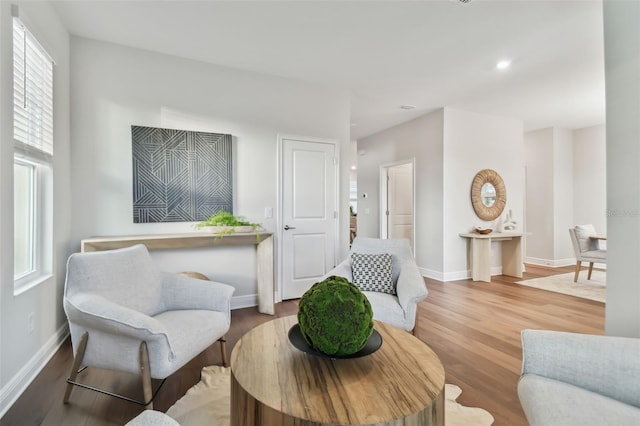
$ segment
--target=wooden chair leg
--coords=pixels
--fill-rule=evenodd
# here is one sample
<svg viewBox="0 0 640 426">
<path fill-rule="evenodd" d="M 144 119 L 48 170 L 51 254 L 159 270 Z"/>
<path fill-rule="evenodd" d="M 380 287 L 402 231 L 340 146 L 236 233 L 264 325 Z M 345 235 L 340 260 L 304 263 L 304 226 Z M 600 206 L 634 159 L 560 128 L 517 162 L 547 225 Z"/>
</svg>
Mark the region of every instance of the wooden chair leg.
<svg viewBox="0 0 640 426">
<path fill-rule="evenodd" d="M 142 380 L 143 392 L 144 401 L 150 401 L 148 405 L 145 406 L 145 409 L 149 410 L 153 410 L 153 404 L 152 399 L 153 395 L 150 371 L 150 365 L 147 346 L 146 342 L 143 341 L 140 345 L 139 355 L 140 365 L 140 371 Z"/>
<path fill-rule="evenodd" d="M 579 273 L 580 271 L 581 265 L 581 261 L 577 261 L 576 266 L 574 278 L 574 282 L 577 282 Z"/>
<path fill-rule="evenodd" d="M 218 340 L 220 343 L 221 354 L 222 360 L 222 364 L 225 368 L 226 367 L 228 366 L 228 362 L 226 346 L 226 340 L 225 336 L 223 336 Z"/>
<path fill-rule="evenodd" d="M 86 331 L 82 336 L 72 365 L 71 370 L 69 377 L 70 381 L 75 381 L 82 361 L 84 356 L 89 335 Z M 67 404 L 72 390 L 74 385 L 68 382 L 64 396 L 63 403 Z"/>
<path fill-rule="evenodd" d="M 590 280 L 592 275 L 593 265 L 595 264 L 592 262 L 589 263 L 588 276 L 588 280 Z"/>
</svg>

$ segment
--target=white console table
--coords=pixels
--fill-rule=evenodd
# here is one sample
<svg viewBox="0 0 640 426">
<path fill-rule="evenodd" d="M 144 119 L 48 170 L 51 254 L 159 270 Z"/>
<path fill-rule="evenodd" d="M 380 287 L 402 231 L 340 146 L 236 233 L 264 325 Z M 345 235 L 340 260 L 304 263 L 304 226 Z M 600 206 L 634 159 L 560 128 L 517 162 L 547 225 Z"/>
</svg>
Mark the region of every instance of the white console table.
<svg viewBox="0 0 640 426">
<path fill-rule="evenodd" d="M 493 232 L 488 234 L 468 233 L 462 233 L 458 236 L 470 239 L 471 249 L 471 261 L 472 281 L 478 281 L 491 282 L 491 241 L 498 241 L 502 243 L 502 274 L 519 278 L 523 278 L 523 254 L 522 237 L 527 234 L 515 232 Z"/>
<path fill-rule="evenodd" d="M 81 252 L 106 250 L 127 247 L 137 244 L 144 244 L 148 250 L 214 247 L 221 246 L 231 246 L 254 245 L 257 250 L 257 272 L 258 306 L 259 312 L 267 314 L 274 315 L 274 286 L 273 235 L 269 233 L 242 233 L 219 236 L 211 233 L 200 232 L 196 233 L 162 234 L 114 236 L 89 238 L 81 240 Z"/>
</svg>

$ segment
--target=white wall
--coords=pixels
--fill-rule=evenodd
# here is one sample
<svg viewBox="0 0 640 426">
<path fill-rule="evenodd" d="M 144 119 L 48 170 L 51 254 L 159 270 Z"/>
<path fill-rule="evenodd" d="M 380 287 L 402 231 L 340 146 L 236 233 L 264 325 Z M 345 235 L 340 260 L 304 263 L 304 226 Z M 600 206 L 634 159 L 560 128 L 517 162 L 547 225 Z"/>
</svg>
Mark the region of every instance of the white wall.
<svg viewBox="0 0 640 426">
<path fill-rule="evenodd" d="M 483 169 L 493 169 L 501 175 L 506 187 L 507 199 L 505 213 L 512 209 L 513 218 L 517 223 L 516 230 L 522 230 L 523 214 L 524 164 L 523 123 L 519 120 L 458 110 L 446 107 L 444 113 L 444 183 L 443 190 L 444 198 L 443 243 L 445 280 L 459 279 L 469 277 L 470 266 L 468 261 L 467 250 L 468 241 L 457 235 L 462 232 L 469 232 L 475 225 L 493 226 L 496 222 L 488 223 L 477 217 L 471 203 L 470 194 L 471 183 L 476 173 Z M 501 269 L 501 258 L 500 243 L 495 243 L 493 248 L 493 273 L 498 273 Z"/>
<path fill-rule="evenodd" d="M 605 0 L 603 11 L 604 19 L 606 108 L 607 124 L 606 132 L 607 148 L 607 252 L 607 294 L 605 330 L 608 335 L 640 337 L 640 269 L 637 264 L 640 257 L 640 143 L 640 95 L 640 2 L 625 2 Z"/>
<path fill-rule="evenodd" d="M 554 217 L 553 192 L 553 128 L 548 128 L 525 133 L 524 139 L 526 170 L 526 231 L 531 233 L 526 239 L 526 257 L 528 262 L 552 265 L 554 257 L 554 226 L 553 221 Z"/>
<path fill-rule="evenodd" d="M 271 231 L 276 231 L 278 170 L 277 134 L 290 134 L 338 140 L 341 160 L 340 170 L 341 258 L 346 255 L 348 246 L 348 188 L 350 157 L 350 123 L 349 100 L 345 92 L 280 78 L 240 71 L 155 53 L 74 37 L 72 41 L 72 101 L 73 243 L 77 250 L 81 239 L 97 235 L 108 235 L 191 232 L 193 223 L 134 224 L 132 218 L 132 190 L 131 125 L 136 125 L 227 133 L 233 134 L 234 156 L 234 212 L 261 224 Z M 234 306 L 255 302 L 256 286 L 254 249 L 248 246 L 226 249 L 177 251 L 156 251 L 151 254 L 166 271 L 194 270 L 235 286 Z M 274 208 L 274 219 L 264 219 L 265 206 Z"/>
<path fill-rule="evenodd" d="M 380 166 L 399 161 L 415 158 L 416 188 L 416 260 L 424 275 L 444 281 L 469 277 L 466 240 L 457 235 L 483 222 L 476 216 L 471 204 L 469 191 L 473 178 L 478 171 L 485 168 L 494 168 L 503 178 L 507 188 L 507 208 L 512 210 L 521 230 L 523 214 L 523 160 L 522 121 L 462 111 L 447 107 L 434 113 L 413 120 L 358 141 L 358 149 L 366 153 L 359 157 L 358 172 L 359 210 L 358 235 L 379 237 L 379 178 Z M 496 271 L 500 271 L 500 246 L 496 244 L 494 255 Z M 362 193 L 368 193 L 368 198 L 362 199 Z"/>
<path fill-rule="evenodd" d="M 12 25 L 11 2 L 0 2 L 0 139 L 0 245 L 0 417 L 6 411 L 53 354 L 67 333 L 66 321 L 61 302 L 66 260 L 69 254 L 71 204 L 70 185 L 69 86 L 69 35 L 47 2 L 12 1 L 19 6 L 20 18 L 52 57 L 56 64 L 53 71 L 54 81 L 54 173 L 53 196 L 53 277 L 35 287 L 17 295 L 13 293 L 13 88 L 12 77 Z M 32 312 L 35 318 L 35 330 L 29 334 L 27 317 Z"/>
<path fill-rule="evenodd" d="M 416 260 L 424 275 L 438 279 L 442 279 L 442 156 L 442 141 L 443 109 L 365 138 L 358 140 L 358 226 L 358 235 L 366 237 L 380 237 L 380 167 L 402 161 L 415 159 L 415 250 Z M 367 194 L 367 198 L 363 198 L 363 194 Z"/>
<path fill-rule="evenodd" d="M 581 129 L 573 130 L 550 128 L 525 133 L 525 157 L 527 165 L 527 196 L 526 209 L 527 231 L 532 234 L 526 238 L 526 261 L 530 263 L 552 266 L 574 265 L 575 255 L 567 230 L 577 224 L 594 224 L 599 234 L 606 235 L 606 184 L 605 125 L 599 125 Z"/>
<path fill-rule="evenodd" d="M 606 220 L 606 131 L 605 124 L 576 130 L 573 133 L 573 161 L 574 199 L 574 223 L 579 224 L 593 224 L 600 235 L 607 235 Z"/>
<path fill-rule="evenodd" d="M 554 235 L 554 259 L 556 263 L 563 264 L 570 263 L 575 254 L 568 231 L 569 228 L 575 226 L 573 211 L 574 186 L 573 169 L 573 134 L 572 130 L 554 128 L 553 153 L 553 203 L 554 215 L 553 219 Z"/>
</svg>

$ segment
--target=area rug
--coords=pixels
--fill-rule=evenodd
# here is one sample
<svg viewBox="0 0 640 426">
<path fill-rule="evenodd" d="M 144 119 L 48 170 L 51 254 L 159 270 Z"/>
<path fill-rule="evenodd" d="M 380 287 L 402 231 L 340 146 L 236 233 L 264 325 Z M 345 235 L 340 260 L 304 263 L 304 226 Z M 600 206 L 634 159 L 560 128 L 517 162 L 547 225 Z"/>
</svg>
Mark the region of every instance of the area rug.
<svg viewBox="0 0 640 426">
<path fill-rule="evenodd" d="M 203 368 L 200 382 L 188 390 L 186 394 L 167 410 L 167 414 L 183 426 L 201 426 L 205 425 L 226 426 L 230 425 L 230 369 L 218 366 L 209 366 Z M 490 426 L 494 420 L 491 414 L 484 409 L 472 407 L 465 407 L 455 401 L 462 392 L 457 385 L 445 384 L 445 426 Z"/>
<path fill-rule="evenodd" d="M 573 272 L 569 273 L 534 279 L 516 282 L 516 284 L 569 295 L 605 303 L 606 299 L 606 271 L 593 270 L 591 280 L 587 280 L 587 271 L 581 271 L 577 283 L 573 282 L 574 276 Z"/>
</svg>

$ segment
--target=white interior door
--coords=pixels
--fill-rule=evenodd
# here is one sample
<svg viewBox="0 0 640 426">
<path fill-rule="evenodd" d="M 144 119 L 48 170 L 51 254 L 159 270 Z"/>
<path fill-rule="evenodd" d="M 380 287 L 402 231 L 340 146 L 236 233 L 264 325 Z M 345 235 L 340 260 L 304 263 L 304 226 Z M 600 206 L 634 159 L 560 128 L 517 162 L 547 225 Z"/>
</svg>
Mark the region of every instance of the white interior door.
<svg viewBox="0 0 640 426">
<path fill-rule="evenodd" d="M 413 248 L 413 167 L 412 163 L 402 164 L 403 165 L 392 166 L 387 169 L 387 199 L 388 197 L 387 208 L 388 215 L 387 224 L 388 227 L 387 232 L 388 238 L 401 238 L 408 239 Z"/>
<path fill-rule="evenodd" d="M 282 138 L 282 229 L 281 233 L 282 255 L 282 299 L 298 298 L 327 272 L 334 267 L 335 259 L 336 220 L 336 175 L 335 144 L 324 143 L 305 140 Z"/>
</svg>

